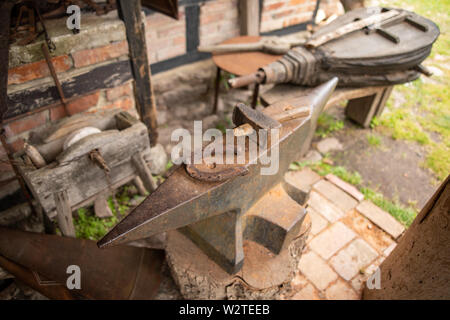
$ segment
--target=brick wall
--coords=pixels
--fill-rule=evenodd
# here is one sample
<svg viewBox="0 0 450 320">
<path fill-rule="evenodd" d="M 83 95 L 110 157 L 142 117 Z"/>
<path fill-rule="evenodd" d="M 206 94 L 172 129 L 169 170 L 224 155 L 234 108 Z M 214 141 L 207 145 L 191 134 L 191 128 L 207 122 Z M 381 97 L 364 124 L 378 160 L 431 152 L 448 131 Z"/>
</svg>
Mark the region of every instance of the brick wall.
<svg viewBox="0 0 450 320">
<path fill-rule="evenodd" d="M 104 66 L 129 59 L 128 54 L 128 47 L 123 23 L 117 16 L 117 12 L 112 12 L 108 15 L 99 17 L 94 14 L 85 14 L 82 19 L 82 32 L 75 35 L 61 25 L 66 21 L 49 21 L 48 29 L 57 48 L 52 59 L 53 64 L 61 82 L 89 72 L 100 66 Z M 33 92 L 55 86 L 47 65 L 40 49 L 41 41 L 25 46 L 11 45 L 10 52 L 8 80 L 8 95 L 12 94 Z M 103 110 L 118 109 L 126 110 L 136 115 L 132 81 L 130 80 L 107 87 L 94 90 L 89 90 L 89 83 L 85 84 L 86 90 L 78 93 L 67 104 L 67 108 L 70 114 L 103 112 Z M 20 150 L 32 131 L 50 124 L 67 116 L 65 108 L 56 100 L 53 104 L 40 106 L 28 114 L 18 116 L 5 120 L 3 125 L 8 142 L 15 152 Z M 5 150 L 0 145 L 0 182 L 14 176 L 7 161 Z M 13 182 L 10 186 L 0 187 L 0 199 L 18 190 L 18 182 Z"/>
</svg>

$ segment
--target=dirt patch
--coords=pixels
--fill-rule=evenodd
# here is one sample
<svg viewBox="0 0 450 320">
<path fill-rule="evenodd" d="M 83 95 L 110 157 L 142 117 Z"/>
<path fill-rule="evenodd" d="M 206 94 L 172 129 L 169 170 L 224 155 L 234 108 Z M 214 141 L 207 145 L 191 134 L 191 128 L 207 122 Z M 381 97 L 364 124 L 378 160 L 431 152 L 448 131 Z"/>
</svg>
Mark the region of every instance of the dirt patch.
<svg viewBox="0 0 450 320">
<path fill-rule="evenodd" d="M 420 165 L 425 161 L 426 152 L 424 148 L 416 143 L 392 139 L 378 133 L 373 130 L 360 128 L 349 120 L 345 120 L 345 129 L 332 133 L 344 146 L 343 151 L 337 151 L 330 153 L 335 165 L 340 165 L 351 171 L 358 171 L 362 178 L 362 185 L 377 190 L 388 198 L 399 201 L 405 205 L 413 204 L 417 209 L 421 209 L 432 195 L 437 187 L 432 183 L 435 179 L 432 173 Z M 345 119 L 343 107 L 333 107 L 326 111 L 339 119 Z M 378 145 L 371 145 L 368 141 L 367 135 L 373 135 L 379 138 L 380 142 Z"/>
</svg>

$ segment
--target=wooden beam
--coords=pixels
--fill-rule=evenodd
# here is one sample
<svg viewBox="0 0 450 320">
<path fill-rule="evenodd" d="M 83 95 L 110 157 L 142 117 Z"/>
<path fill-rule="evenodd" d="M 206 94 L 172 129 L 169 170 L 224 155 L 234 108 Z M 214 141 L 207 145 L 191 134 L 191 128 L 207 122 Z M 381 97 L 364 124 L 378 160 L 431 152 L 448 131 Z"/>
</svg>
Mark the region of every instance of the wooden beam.
<svg viewBox="0 0 450 320">
<path fill-rule="evenodd" d="M 259 15 L 260 17 L 259 10 L 260 10 L 259 5 L 259 0 L 239 0 L 240 22 L 240 34 L 243 35 L 259 36 Z"/>
<path fill-rule="evenodd" d="M 135 95 L 137 108 L 142 120 L 149 130 L 150 143 L 153 147 L 156 144 L 158 135 L 157 131 L 156 108 L 155 100 L 152 86 L 151 77 L 150 65 L 148 60 L 146 43 L 145 38 L 145 25 L 142 16 L 142 9 L 140 0 L 120 0 L 117 2 L 119 15 L 125 24 L 128 43 L 133 74 L 135 82 Z"/>
<path fill-rule="evenodd" d="M 5 1 L 0 4 L 0 61 L 3 61 L 0 65 L 0 124 L 2 121 L 3 117 L 7 110 L 7 90 L 8 72 L 9 50 L 9 44 L 10 24 L 11 12 L 14 5 L 13 1 Z"/>
<path fill-rule="evenodd" d="M 132 79 L 130 63 L 127 59 L 95 68 L 85 73 L 71 77 L 66 77 L 61 82 L 62 87 L 68 102 L 71 100 L 81 96 L 81 92 L 84 95 L 103 89 L 113 88 L 121 85 Z M 53 105 L 60 103 L 60 99 L 56 88 L 52 82 L 46 86 L 39 86 L 22 90 L 8 94 L 7 99 L 8 110 L 4 115 L 5 120 L 18 117 L 37 110 L 37 109 Z"/>
<path fill-rule="evenodd" d="M 61 232 L 64 236 L 71 237 L 75 237 L 75 229 L 73 224 L 72 211 L 69 202 L 66 190 L 54 193 L 54 199 L 56 206 L 57 218 L 58 226 Z"/>
</svg>

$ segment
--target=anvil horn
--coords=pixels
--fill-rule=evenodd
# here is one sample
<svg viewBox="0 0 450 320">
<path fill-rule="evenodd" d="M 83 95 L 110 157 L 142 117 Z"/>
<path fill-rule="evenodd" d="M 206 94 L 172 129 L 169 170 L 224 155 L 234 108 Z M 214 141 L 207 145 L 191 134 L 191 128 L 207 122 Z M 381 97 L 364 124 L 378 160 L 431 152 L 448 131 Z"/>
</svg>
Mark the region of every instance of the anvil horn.
<svg viewBox="0 0 450 320">
<path fill-rule="evenodd" d="M 59 299 L 152 299 L 158 289 L 161 278 L 160 273 L 164 257 L 163 251 L 127 246 L 119 246 L 106 250 L 100 250 L 94 241 L 20 231 L 0 227 L 0 266 L 12 274 L 18 279 L 50 298 Z M 72 273 L 68 272 L 68 266 L 79 266 L 81 288 L 69 290 L 65 285 Z"/>
<path fill-rule="evenodd" d="M 310 94 L 268 107 L 262 111 L 265 115 L 274 116 L 286 110 L 287 105 L 291 108 L 308 107 L 312 109 L 308 117 L 295 119 L 284 122 L 280 130 L 280 150 L 279 171 L 274 175 L 260 175 L 261 164 L 247 164 L 249 171 L 247 175 L 234 177 L 224 181 L 208 182 L 198 180 L 187 174 L 185 166 L 181 166 L 174 171 L 172 175 L 151 194 L 137 207 L 97 243 L 100 248 L 149 237 L 168 230 L 177 229 L 228 212 L 244 213 L 260 198 L 273 187 L 280 182 L 290 163 L 295 160 L 307 138 L 311 127 L 315 127 L 318 115 L 322 110 L 337 84 L 338 79 L 334 78 L 312 90 Z"/>
</svg>

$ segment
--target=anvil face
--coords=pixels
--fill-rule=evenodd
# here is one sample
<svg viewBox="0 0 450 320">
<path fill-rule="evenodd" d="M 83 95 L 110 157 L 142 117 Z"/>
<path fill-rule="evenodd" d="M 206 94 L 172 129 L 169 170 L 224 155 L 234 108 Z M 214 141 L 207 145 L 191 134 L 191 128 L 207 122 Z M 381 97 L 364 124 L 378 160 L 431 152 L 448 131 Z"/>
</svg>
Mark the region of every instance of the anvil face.
<svg viewBox="0 0 450 320">
<path fill-rule="evenodd" d="M 274 104 L 262 111 L 269 116 L 274 116 L 290 108 L 309 106 L 311 110 L 309 117 L 290 120 L 283 122 L 280 132 L 279 140 L 272 143 L 271 148 L 279 147 L 279 170 L 274 175 L 262 175 L 260 162 L 245 165 L 249 172 L 245 175 L 233 177 L 225 181 L 209 182 L 196 179 L 187 174 L 185 166 L 181 166 L 156 190 L 149 196 L 102 239 L 98 243 L 99 247 L 104 247 L 145 238 L 169 230 L 185 227 L 181 231 L 188 236 L 212 259 L 228 272 L 233 273 L 239 270 L 243 260 L 242 245 L 244 238 L 260 243 L 275 253 L 280 252 L 299 229 L 304 216 L 304 210 L 299 206 L 289 204 L 290 209 L 285 210 L 283 199 L 289 203 L 287 189 L 280 184 L 291 162 L 298 158 L 303 147 L 315 125 L 317 118 L 337 84 L 336 78 L 312 90 L 310 95 Z M 263 210 L 275 203 L 281 208 L 273 211 Z M 275 201 L 274 194 L 278 194 L 280 201 Z"/>
</svg>

